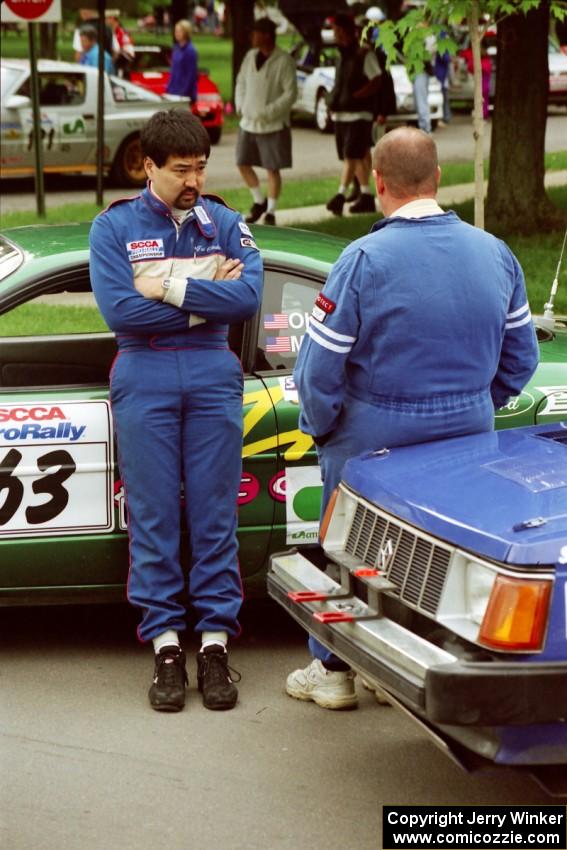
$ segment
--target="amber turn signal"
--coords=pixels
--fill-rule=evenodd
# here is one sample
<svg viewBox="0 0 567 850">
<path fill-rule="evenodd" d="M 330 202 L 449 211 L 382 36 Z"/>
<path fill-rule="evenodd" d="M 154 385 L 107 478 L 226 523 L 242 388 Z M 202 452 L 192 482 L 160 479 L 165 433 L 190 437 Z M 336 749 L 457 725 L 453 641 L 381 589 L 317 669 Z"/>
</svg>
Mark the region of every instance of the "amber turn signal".
<svg viewBox="0 0 567 850">
<path fill-rule="evenodd" d="M 322 545 L 325 539 L 332 515 L 337 499 L 339 491 L 336 487 L 331 496 L 321 523 L 319 533 L 319 538 Z"/>
<path fill-rule="evenodd" d="M 498 575 L 495 581 L 480 629 L 479 640 L 483 645 L 502 650 L 532 650 L 536 651 L 542 648 L 546 628 L 551 588 L 551 581 L 524 580 Z"/>
</svg>

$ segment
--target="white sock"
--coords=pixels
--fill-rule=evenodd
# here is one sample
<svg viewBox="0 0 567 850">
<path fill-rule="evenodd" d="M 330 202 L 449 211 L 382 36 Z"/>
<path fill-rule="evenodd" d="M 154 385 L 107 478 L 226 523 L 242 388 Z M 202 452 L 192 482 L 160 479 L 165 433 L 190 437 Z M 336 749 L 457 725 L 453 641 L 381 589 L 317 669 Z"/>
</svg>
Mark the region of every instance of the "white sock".
<svg viewBox="0 0 567 850">
<path fill-rule="evenodd" d="M 165 646 L 180 646 L 179 642 L 178 633 L 173 630 L 167 630 L 153 639 L 154 653 L 159 653 L 160 649 Z"/>
<path fill-rule="evenodd" d="M 259 185 L 255 187 L 250 187 L 250 191 L 252 195 L 253 199 L 255 203 L 263 203 L 265 199 L 264 195 Z"/>
<path fill-rule="evenodd" d="M 268 198 L 268 202 L 267 211 L 269 213 L 275 213 L 277 204 L 277 199 L 272 198 Z"/>
<path fill-rule="evenodd" d="M 341 183 L 339 186 L 338 190 L 338 194 L 345 194 L 346 190 L 347 187 L 343 184 Z"/>
<path fill-rule="evenodd" d="M 201 638 L 202 642 L 201 651 L 206 647 L 212 645 L 221 645 L 226 652 L 226 646 L 228 639 L 228 634 L 223 631 L 218 632 L 203 632 Z"/>
<path fill-rule="evenodd" d="M 362 185 L 360 186 L 360 190 L 362 194 L 371 194 L 370 188 L 368 184 L 364 185 L 365 186 Z"/>
</svg>

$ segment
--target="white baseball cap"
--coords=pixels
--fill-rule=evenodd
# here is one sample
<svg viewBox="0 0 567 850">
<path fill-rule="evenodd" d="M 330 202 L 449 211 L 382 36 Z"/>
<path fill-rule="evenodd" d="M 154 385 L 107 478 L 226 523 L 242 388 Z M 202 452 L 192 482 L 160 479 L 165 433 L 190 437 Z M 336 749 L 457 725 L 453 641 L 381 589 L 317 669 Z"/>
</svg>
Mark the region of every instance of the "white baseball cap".
<svg viewBox="0 0 567 850">
<path fill-rule="evenodd" d="M 365 14 L 366 19 L 370 21 L 378 21 L 380 22 L 386 20 L 386 15 L 379 6 L 373 6 L 368 8 Z"/>
</svg>

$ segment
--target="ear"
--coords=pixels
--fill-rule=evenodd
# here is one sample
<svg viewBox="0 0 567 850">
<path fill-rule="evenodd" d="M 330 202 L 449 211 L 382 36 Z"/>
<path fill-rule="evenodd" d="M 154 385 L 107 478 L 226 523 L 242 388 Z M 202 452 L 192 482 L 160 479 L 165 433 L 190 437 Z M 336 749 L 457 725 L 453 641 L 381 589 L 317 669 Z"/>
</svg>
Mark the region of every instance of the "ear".
<svg viewBox="0 0 567 850">
<path fill-rule="evenodd" d="M 377 171 L 374 168 L 372 172 L 375 183 L 377 196 L 379 196 L 383 194 L 385 190 L 385 186 L 383 178 L 381 172 Z"/>
<path fill-rule="evenodd" d="M 145 157 L 143 161 L 143 165 L 147 176 L 150 180 L 152 178 L 154 170 L 156 166 L 152 159 L 149 157 Z"/>
</svg>

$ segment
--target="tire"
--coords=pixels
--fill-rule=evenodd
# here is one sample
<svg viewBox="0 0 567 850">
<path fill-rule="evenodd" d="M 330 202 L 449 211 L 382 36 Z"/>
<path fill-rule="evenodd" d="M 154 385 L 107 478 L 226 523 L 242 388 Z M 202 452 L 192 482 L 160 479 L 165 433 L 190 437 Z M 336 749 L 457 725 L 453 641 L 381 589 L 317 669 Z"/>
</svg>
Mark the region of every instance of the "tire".
<svg viewBox="0 0 567 850">
<path fill-rule="evenodd" d="M 145 185 L 147 178 L 143 165 L 140 143 L 140 137 L 138 133 L 126 138 L 122 143 L 115 157 L 111 173 L 113 180 L 121 186 L 130 187 L 139 187 Z"/>
<path fill-rule="evenodd" d="M 320 90 L 317 94 L 315 106 L 315 122 L 318 130 L 323 133 L 329 133 L 333 131 L 333 121 L 331 120 L 326 98 L 326 90 Z"/>
<path fill-rule="evenodd" d="M 222 133 L 222 127 L 219 126 L 215 127 L 206 128 L 208 133 L 211 145 L 215 145 L 219 143 Z"/>
</svg>

